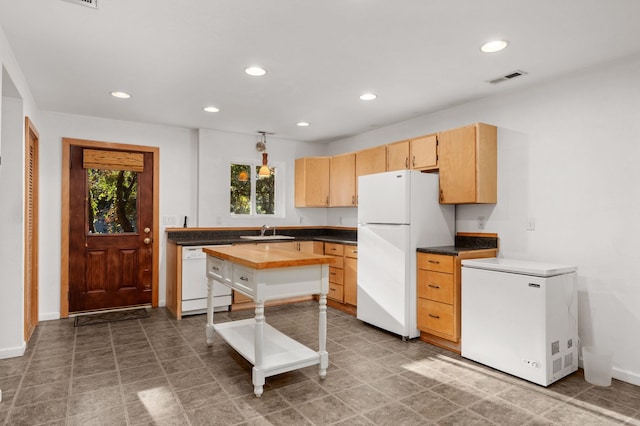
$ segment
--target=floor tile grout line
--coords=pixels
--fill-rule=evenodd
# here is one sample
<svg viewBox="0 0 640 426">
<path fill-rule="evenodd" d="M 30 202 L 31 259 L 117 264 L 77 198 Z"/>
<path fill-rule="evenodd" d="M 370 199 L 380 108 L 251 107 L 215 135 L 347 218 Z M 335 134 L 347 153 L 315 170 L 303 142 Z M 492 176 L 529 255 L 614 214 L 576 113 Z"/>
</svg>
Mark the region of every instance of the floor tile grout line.
<svg viewBox="0 0 640 426">
<path fill-rule="evenodd" d="M 120 392 L 120 396 L 124 413 L 125 421 L 127 425 L 131 425 L 129 414 L 127 409 L 124 388 L 122 381 L 121 373 L 114 341 L 113 335 L 113 331 L 110 322 L 108 325 L 109 334 L 113 353 L 116 372 L 118 379 L 118 384 Z M 136 320 L 140 326 L 139 321 L 140 320 Z"/>
</svg>

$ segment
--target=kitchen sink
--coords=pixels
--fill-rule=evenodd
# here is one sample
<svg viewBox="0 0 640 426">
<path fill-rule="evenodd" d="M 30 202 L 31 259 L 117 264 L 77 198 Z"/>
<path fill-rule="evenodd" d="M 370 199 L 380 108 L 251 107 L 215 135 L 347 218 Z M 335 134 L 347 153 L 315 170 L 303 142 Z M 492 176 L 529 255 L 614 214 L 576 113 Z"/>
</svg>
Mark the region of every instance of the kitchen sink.
<svg viewBox="0 0 640 426">
<path fill-rule="evenodd" d="M 240 236 L 241 239 L 254 240 L 258 241 L 267 240 L 286 240 L 295 239 L 295 237 L 283 235 L 273 235 L 265 236 L 248 235 L 244 236 Z"/>
</svg>

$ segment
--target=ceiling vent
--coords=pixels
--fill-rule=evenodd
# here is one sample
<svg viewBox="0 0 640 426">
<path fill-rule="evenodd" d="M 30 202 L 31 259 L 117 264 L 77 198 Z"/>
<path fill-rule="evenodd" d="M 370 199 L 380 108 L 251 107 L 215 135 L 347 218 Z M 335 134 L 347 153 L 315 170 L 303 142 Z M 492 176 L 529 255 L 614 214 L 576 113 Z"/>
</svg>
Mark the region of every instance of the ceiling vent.
<svg viewBox="0 0 640 426">
<path fill-rule="evenodd" d="M 488 81 L 488 82 L 492 84 L 496 84 L 513 79 L 520 76 L 527 75 L 528 73 L 521 70 L 517 70 L 507 74 Z"/>
<path fill-rule="evenodd" d="M 80 5 L 96 9 L 98 8 L 98 0 L 61 0 L 73 4 Z"/>
</svg>

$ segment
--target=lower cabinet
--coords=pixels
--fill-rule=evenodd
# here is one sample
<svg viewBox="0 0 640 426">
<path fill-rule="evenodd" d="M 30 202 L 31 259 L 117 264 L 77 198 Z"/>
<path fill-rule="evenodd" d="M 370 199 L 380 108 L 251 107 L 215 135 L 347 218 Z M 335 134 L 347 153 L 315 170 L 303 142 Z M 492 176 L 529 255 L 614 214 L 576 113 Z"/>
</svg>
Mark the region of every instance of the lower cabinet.
<svg viewBox="0 0 640 426">
<path fill-rule="evenodd" d="M 462 251 L 457 255 L 447 255 L 417 252 L 417 327 L 421 333 L 421 340 L 460 354 L 461 336 L 461 311 L 460 307 L 461 293 L 461 263 L 463 259 L 497 257 L 497 249 Z"/>
<path fill-rule="evenodd" d="M 324 247 L 324 255 L 335 256 L 335 262 L 329 266 L 329 286 L 328 299 L 339 303 L 339 305 L 331 305 L 338 308 L 342 308 L 349 313 L 353 313 L 353 309 L 357 304 L 357 245 L 349 245 L 325 242 Z"/>
</svg>

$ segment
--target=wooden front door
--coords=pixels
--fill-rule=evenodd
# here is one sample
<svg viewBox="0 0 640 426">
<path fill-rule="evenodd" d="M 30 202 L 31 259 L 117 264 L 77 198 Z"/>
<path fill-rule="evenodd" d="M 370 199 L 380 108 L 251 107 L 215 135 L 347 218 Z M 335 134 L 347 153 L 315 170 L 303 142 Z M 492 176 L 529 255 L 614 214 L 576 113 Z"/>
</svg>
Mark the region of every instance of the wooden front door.
<svg viewBox="0 0 640 426">
<path fill-rule="evenodd" d="M 154 153 L 71 145 L 69 152 L 70 165 L 69 174 L 69 251 L 68 260 L 69 312 L 79 312 L 152 304 L 153 275 L 154 219 Z"/>
</svg>

